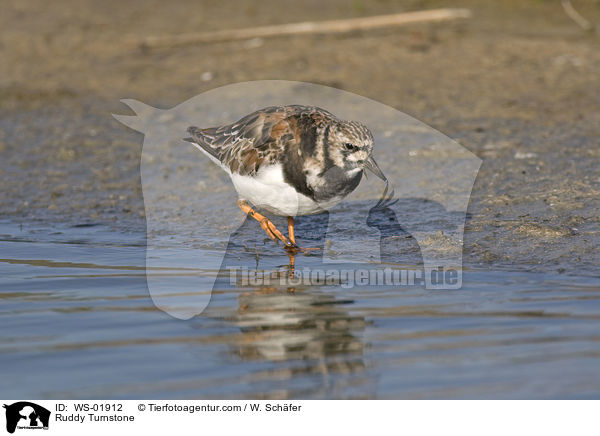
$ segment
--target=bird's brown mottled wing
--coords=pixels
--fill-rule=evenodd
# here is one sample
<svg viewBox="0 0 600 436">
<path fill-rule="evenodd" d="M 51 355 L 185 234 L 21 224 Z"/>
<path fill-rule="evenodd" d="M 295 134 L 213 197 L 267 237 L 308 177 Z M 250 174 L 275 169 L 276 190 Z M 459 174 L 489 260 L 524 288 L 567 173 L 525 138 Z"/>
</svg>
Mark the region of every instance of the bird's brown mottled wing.
<svg viewBox="0 0 600 436">
<path fill-rule="evenodd" d="M 294 127 L 288 118 L 294 110 L 289 107 L 269 107 L 250 114 L 232 124 L 220 127 L 206 128 L 190 127 L 187 132 L 192 136 L 187 141 L 195 143 L 212 156 L 218 160 L 233 173 L 244 175 L 254 175 L 262 165 L 276 162 L 279 156 L 284 150 L 287 144 L 296 140 L 296 135 Z"/>
</svg>

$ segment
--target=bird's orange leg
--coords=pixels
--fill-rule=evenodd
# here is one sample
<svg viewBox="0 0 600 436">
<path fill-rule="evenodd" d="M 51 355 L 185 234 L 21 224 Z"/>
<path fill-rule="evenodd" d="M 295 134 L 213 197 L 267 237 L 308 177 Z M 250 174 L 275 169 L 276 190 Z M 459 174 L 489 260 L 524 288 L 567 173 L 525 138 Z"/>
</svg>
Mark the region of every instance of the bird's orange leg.
<svg viewBox="0 0 600 436">
<path fill-rule="evenodd" d="M 288 232 L 290 241 L 294 244 L 296 244 L 294 230 L 294 218 L 290 216 L 287 217 L 288 223 Z"/>
<path fill-rule="evenodd" d="M 238 205 L 242 211 L 251 217 L 257 220 L 262 228 L 269 237 L 273 240 L 279 239 L 283 242 L 286 248 L 293 249 L 297 249 L 296 244 L 290 241 L 286 236 L 282 234 L 270 220 L 252 209 L 245 200 L 238 200 Z"/>
<path fill-rule="evenodd" d="M 287 252 L 289 260 L 288 270 L 288 274 L 289 278 L 294 277 L 295 269 L 295 258 L 297 251 L 298 250 L 287 250 Z"/>
<path fill-rule="evenodd" d="M 291 215 L 287 217 L 288 223 L 288 232 L 290 241 L 302 252 L 305 252 L 314 250 L 318 250 L 321 248 L 315 247 L 316 248 L 297 247 L 296 240 L 295 242 L 294 223 L 294 219 Z"/>
</svg>

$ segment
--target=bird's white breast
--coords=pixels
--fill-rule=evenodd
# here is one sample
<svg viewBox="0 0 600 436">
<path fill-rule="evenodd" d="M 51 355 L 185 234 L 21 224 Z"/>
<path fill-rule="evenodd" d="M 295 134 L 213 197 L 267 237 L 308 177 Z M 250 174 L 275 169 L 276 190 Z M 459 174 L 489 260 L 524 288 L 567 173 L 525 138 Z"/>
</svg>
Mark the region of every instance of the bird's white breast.
<svg viewBox="0 0 600 436">
<path fill-rule="evenodd" d="M 231 178 L 235 188 L 241 198 L 249 201 L 256 206 L 276 215 L 287 216 L 308 215 L 318 213 L 338 203 L 342 198 L 335 198 L 325 203 L 317 203 L 308 197 L 302 194 L 297 192 L 294 188 L 284 181 L 282 164 L 275 164 L 261 168 L 254 177 L 231 174 Z"/>
</svg>

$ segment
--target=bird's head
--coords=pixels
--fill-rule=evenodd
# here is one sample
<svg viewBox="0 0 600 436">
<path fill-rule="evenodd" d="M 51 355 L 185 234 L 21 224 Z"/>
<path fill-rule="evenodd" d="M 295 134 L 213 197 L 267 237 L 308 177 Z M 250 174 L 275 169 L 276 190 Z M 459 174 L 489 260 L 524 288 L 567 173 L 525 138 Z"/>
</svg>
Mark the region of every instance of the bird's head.
<svg viewBox="0 0 600 436">
<path fill-rule="evenodd" d="M 372 155 L 374 140 L 372 135 L 368 128 L 359 122 L 351 121 L 343 121 L 332 125 L 329 134 L 329 155 L 334 164 L 349 173 L 354 173 L 366 169 L 370 170 L 378 177 L 386 182 L 386 178 L 373 158 Z"/>
</svg>

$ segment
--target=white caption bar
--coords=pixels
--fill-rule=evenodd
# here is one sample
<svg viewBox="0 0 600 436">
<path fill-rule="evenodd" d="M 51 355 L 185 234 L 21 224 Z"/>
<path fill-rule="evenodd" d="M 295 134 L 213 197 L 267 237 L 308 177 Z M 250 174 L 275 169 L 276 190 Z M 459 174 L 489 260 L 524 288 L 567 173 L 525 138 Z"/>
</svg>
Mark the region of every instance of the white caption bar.
<svg viewBox="0 0 600 436">
<path fill-rule="evenodd" d="M 587 435 L 599 435 L 600 429 L 597 419 L 600 401 L 331 401 L 238 401 L 216 400 L 205 401 L 187 400 L 157 401 L 149 400 L 99 401 L 4 400 L 3 431 L 20 436 L 35 435 L 105 435 L 109 432 L 150 435 L 179 434 L 219 434 L 262 435 L 304 435 L 308 430 L 320 434 L 369 435 L 373 434 L 466 435 L 562 435 L 568 434 Z M 44 430 L 41 434 L 32 430 Z"/>
</svg>

